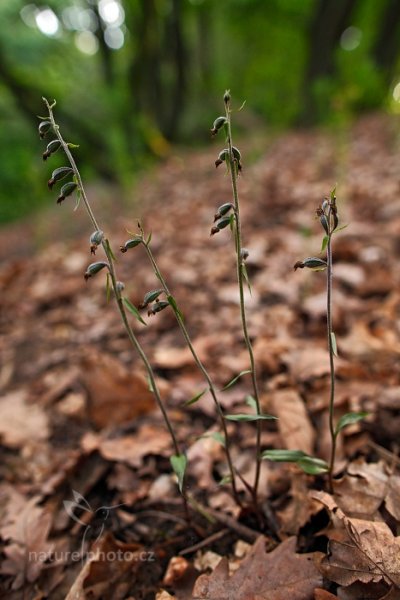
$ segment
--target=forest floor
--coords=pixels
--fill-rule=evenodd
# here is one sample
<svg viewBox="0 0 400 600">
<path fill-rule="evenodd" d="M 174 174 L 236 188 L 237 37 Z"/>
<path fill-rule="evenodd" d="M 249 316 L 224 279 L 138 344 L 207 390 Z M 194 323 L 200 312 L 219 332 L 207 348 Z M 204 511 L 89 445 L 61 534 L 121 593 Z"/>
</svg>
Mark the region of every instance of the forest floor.
<svg viewBox="0 0 400 600">
<path fill-rule="evenodd" d="M 237 480 L 244 507 L 236 506 L 228 484 L 220 484 L 227 471 L 224 451 L 215 433 L 220 431 L 212 399 L 206 394 L 187 408 L 183 404 L 206 387 L 179 333 L 170 308 L 145 320 L 147 328 L 133 319 L 134 328 L 153 364 L 178 438 L 188 455 L 186 490 L 191 499 L 191 522 L 187 523 L 169 460 L 173 450 L 139 360 L 130 347 L 112 302 L 107 302 L 103 273 L 85 283 L 83 275 L 91 258 L 88 241 L 91 230 L 82 206 L 74 213 L 69 199 L 57 208 L 58 220 L 44 223 L 42 236 L 55 238 L 38 252 L 32 251 L 39 232 L 21 224 L 0 232 L 0 455 L 1 597 L 10 599 L 139 600 L 160 599 L 259 600 L 400 599 L 400 408 L 400 268 L 400 141 L 397 120 L 373 114 L 357 121 L 344 136 L 320 131 L 287 133 L 254 152 L 249 138 L 241 148 L 244 166 L 239 182 L 245 248 L 253 294 L 247 294 L 249 328 L 254 347 L 263 411 L 279 418 L 263 423 L 262 448 L 292 448 L 328 460 L 330 451 L 328 419 L 329 359 L 327 350 L 325 273 L 292 269 L 295 262 L 320 253 L 322 234 L 315 211 L 337 182 L 339 217 L 347 227 L 334 236 L 334 328 L 337 340 L 335 416 L 366 410 L 366 419 L 343 430 L 337 453 L 334 493 L 329 495 L 326 475 L 309 476 L 293 464 L 263 461 L 259 495 L 260 514 L 255 515 L 243 484 Z M 102 225 L 115 250 L 135 231 L 138 216 L 152 237 L 152 249 L 180 307 L 197 350 L 219 389 L 250 366 L 241 333 L 233 241 L 229 228 L 209 237 L 216 207 L 231 200 L 229 177 L 213 165 L 221 147 L 217 138 L 206 151 L 173 156 L 138 182 L 131 205 L 120 214 L 111 209 Z M 138 307 L 145 293 L 159 287 L 141 246 L 117 257 L 118 276 L 130 301 Z M 254 478 L 255 424 L 229 422 L 234 466 L 248 482 Z M 249 376 L 218 395 L 227 413 L 251 411 L 245 400 L 252 390 Z M 94 210 L 106 192 L 91 189 Z M 81 222 L 76 233 L 69 236 L 71 219 Z"/>
</svg>

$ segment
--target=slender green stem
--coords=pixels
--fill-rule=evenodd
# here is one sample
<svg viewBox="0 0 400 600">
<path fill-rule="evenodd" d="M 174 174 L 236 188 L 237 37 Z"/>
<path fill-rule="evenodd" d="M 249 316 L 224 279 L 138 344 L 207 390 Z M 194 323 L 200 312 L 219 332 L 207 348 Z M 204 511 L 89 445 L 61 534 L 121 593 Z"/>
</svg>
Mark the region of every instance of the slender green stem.
<svg viewBox="0 0 400 600">
<path fill-rule="evenodd" d="M 261 408 L 258 389 L 256 368 L 251 340 L 248 331 L 247 319 L 245 306 L 244 291 L 245 280 L 244 273 L 244 260 L 242 256 L 242 241 L 241 230 L 240 207 L 239 197 L 237 185 L 238 161 L 234 158 L 231 128 L 231 115 L 229 101 L 225 103 L 226 108 L 227 130 L 227 139 L 229 155 L 229 166 L 234 204 L 235 218 L 234 217 L 235 229 L 236 253 L 237 277 L 239 290 L 240 312 L 245 344 L 249 355 L 250 367 L 254 398 L 256 403 L 257 416 L 261 414 Z M 261 438 L 262 424 L 261 420 L 256 420 L 256 469 L 253 490 L 253 499 L 256 506 L 261 466 Z"/>
<path fill-rule="evenodd" d="M 175 303 L 172 303 L 171 306 L 180 329 L 190 351 L 197 366 L 202 373 L 206 381 L 220 419 L 221 426 L 223 430 L 225 441 L 225 450 L 230 474 L 232 489 L 235 500 L 240 507 L 242 504 L 237 489 L 235 477 L 235 473 L 231 456 L 230 447 L 230 440 L 222 407 L 217 397 L 215 387 L 206 368 L 205 368 L 194 347 L 181 314 Z M 152 265 L 154 272 L 160 283 L 167 297 L 171 297 L 170 291 L 153 254 L 149 244 L 143 239 L 143 243 L 148 257 Z"/>
<path fill-rule="evenodd" d="M 329 488 L 332 493 L 333 491 L 333 474 L 336 450 L 336 438 L 334 424 L 334 408 L 335 386 L 335 376 L 334 353 L 333 339 L 332 316 L 332 285 L 333 281 L 332 262 L 332 244 L 331 233 L 328 234 L 327 251 L 327 324 L 328 342 L 330 369 L 330 386 L 329 409 L 329 427 L 331 438 L 331 451 L 329 469 Z M 328 220 L 330 227 L 330 217 Z"/>
<path fill-rule="evenodd" d="M 114 259 L 108 240 L 104 238 L 102 245 L 109 264 L 109 273 L 111 278 L 112 286 L 121 318 L 129 339 L 132 345 L 138 353 L 146 369 L 154 396 L 162 414 L 173 444 L 175 455 L 181 454 L 178 442 L 168 415 L 160 394 L 153 370 L 145 352 L 134 333 L 129 321 L 123 302 L 120 289 L 118 287 Z M 92 224 L 95 230 L 101 230 L 92 210 L 84 188 L 80 173 L 69 147 L 61 135 L 59 128 L 55 121 L 51 105 L 44 99 L 53 129 L 73 170 L 78 186 L 81 197 Z M 188 514 L 187 500 L 184 493 L 183 496 L 186 515 Z"/>
</svg>

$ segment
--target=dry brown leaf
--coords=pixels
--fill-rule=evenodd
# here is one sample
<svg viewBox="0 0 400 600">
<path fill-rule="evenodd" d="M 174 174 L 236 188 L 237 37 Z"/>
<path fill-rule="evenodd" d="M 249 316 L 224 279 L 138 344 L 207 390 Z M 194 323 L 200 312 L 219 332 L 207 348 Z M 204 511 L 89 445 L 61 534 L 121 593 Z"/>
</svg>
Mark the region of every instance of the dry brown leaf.
<svg viewBox="0 0 400 600">
<path fill-rule="evenodd" d="M 193 600 L 211 599 L 216 600 L 289 600 L 314 600 L 314 589 L 322 584 L 322 579 L 313 561 L 313 554 L 295 554 L 296 538 L 290 538 L 281 543 L 276 549 L 269 553 L 265 552 L 265 539 L 261 536 L 254 545 L 235 573 L 229 578 L 228 562 L 224 557 L 211 575 L 202 575 L 197 579 L 193 592 Z"/>
<path fill-rule="evenodd" d="M 127 544 L 117 541 L 109 531 L 90 552 L 89 559 L 84 565 L 68 594 L 64 600 L 99 600 L 123 600 L 132 585 L 132 581 L 145 556 L 150 558 L 150 554 L 145 553 L 141 554 L 140 546 L 136 544 Z"/>
<path fill-rule="evenodd" d="M 138 373 L 130 373 L 123 364 L 112 356 L 104 353 L 91 352 L 83 357 L 81 363 L 82 368 L 81 379 L 89 394 L 88 407 L 89 418 L 99 428 L 107 427 L 125 422 L 133 419 L 140 415 L 148 414 L 154 410 L 155 406 L 154 396 L 150 390 L 145 377 Z"/>
<path fill-rule="evenodd" d="M 168 454 L 171 444 L 171 440 L 168 432 L 164 429 L 146 423 L 141 426 L 135 434 L 128 435 L 121 437 L 108 439 L 90 432 L 85 435 L 82 440 L 82 447 L 87 451 L 92 451 L 97 448 L 103 458 L 107 460 L 124 462 L 134 467 L 139 467 L 142 463 L 142 459 L 149 454 Z"/>
<path fill-rule="evenodd" d="M 277 390 L 273 393 L 271 401 L 271 413 L 278 417 L 277 422 L 282 441 L 284 447 L 291 450 L 301 450 L 308 454 L 313 454 L 314 448 L 315 432 L 311 424 L 304 402 L 298 392 L 291 389 Z"/>
<path fill-rule="evenodd" d="M 19 589 L 26 581 L 31 583 L 37 580 L 43 568 L 45 562 L 52 551 L 54 545 L 47 540 L 51 528 L 52 518 L 49 512 L 45 509 L 37 506 L 41 498 L 37 496 L 29 500 L 18 514 L 13 513 L 9 522 L 1 528 L 0 533 L 2 538 L 8 542 L 3 549 L 6 559 L 1 563 L 0 572 L 4 575 L 13 575 L 14 579 L 12 589 Z"/>
<path fill-rule="evenodd" d="M 27 393 L 23 389 L 9 393 L 0 400 L 0 437 L 5 445 L 13 448 L 17 448 L 25 445 L 30 442 L 35 442 L 47 439 L 49 433 L 48 418 L 40 406 L 27 403 Z"/>
<path fill-rule="evenodd" d="M 394 587 L 400 589 L 400 537 L 394 537 L 388 526 L 384 523 L 352 518 L 347 517 L 329 494 L 322 492 L 312 492 L 312 497 L 320 502 L 329 510 L 335 527 L 341 530 L 343 537 L 340 541 L 330 540 L 329 555 L 321 562 L 321 570 L 325 577 L 345 587 L 357 582 L 367 584 L 384 583 L 389 588 Z"/>
</svg>

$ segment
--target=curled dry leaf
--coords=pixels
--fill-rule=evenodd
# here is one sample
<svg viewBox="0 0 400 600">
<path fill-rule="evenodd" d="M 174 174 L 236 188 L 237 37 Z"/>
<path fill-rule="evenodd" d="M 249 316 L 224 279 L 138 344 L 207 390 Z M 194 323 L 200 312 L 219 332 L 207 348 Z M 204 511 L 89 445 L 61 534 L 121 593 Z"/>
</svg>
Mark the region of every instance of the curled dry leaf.
<svg viewBox="0 0 400 600">
<path fill-rule="evenodd" d="M 335 527 L 334 537 L 338 537 L 338 530 L 342 536 L 339 542 L 332 538 L 329 544 L 329 553 L 321 563 L 321 571 L 326 578 L 346 587 L 356 583 L 369 584 L 384 584 L 388 592 L 393 588 L 400 590 L 400 537 L 395 537 L 385 523 L 347 517 L 337 505 L 332 496 L 323 492 L 312 492 L 312 497 L 322 503 L 329 511 Z"/>
</svg>

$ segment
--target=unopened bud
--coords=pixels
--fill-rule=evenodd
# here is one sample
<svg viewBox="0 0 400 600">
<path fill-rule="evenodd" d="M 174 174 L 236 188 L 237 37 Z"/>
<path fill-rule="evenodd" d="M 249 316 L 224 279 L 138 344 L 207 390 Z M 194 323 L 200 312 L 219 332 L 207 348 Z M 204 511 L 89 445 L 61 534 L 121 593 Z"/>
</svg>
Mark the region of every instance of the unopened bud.
<svg viewBox="0 0 400 600">
<path fill-rule="evenodd" d="M 157 300 L 161 293 L 163 293 L 163 289 L 158 289 L 149 292 L 145 294 L 143 301 L 139 306 L 139 308 L 145 308 L 151 303 Z"/>
<path fill-rule="evenodd" d="M 329 233 L 329 226 L 327 216 L 326 218 L 325 214 L 322 214 L 320 217 L 320 221 L 323 228 L 328 235 Z"/>
<path fill-rule="evenodd" d="M 104 238 L 104 232 L 100 230 L 96 230 L 91 234 L 89 242 L 90 244 L 90 248 L 91 254 L 95 255 L 96 251 L 98 247 L 102 242 Z"/>
<path fill-rule="evenodd" d="M 222 116 L 219 116 L 214 122 L 211 131 L 212 136 L 215 136 L 220 129 L 227 123 L 227 121 L 226 117 Z"/>
<path fill-rule="evenodd" d="M 50 130 L 52 127 L 52 125 L 50 121 L 43 121 L 39 123 L 38 129 L 40 138 L 43 139 Z"/>
<path fill-rule="evenodd" d="M 231 99 L 230 90 L 226 90 L 224 94 L 223 100 L 226 105 L 229 104 L 229 103 Z"/>
<path fill-rule="evenodd" d="M 232 203 L 225 203 L 218 208 L 217 211 L 214 216 L 214 222 L 221 218 L 223 216 L 227 214 L 230 210 L 234 208 L 234 207 Z"/>
<path fill-rule="evenodd" d="M 246 261 L 249 256 L 249 252 L 248 249 L 242 247 L 240 255 L 242 260 L 245 261 Z"/>
<path fill-rule="evenodd" d="M 88 266 L 86 271 L 84 275 L 85 280 L 87 281 L 87 280 L 95 275 L 104 268 L 109 268 L 109 266 L 107 262 L 103 261 L 99 261 L 99 262 L 92 263 Z"/>
<path fill-rule="evenodd" d="M 219 154 L 218 158 L 215 162 L 215 166 L 217 167 L 225 161 L 226 161 L 227 157 L 228 157 L 229 153 L 228 149 L 223 149 Z"/>
<path fill-rule="evenodd" d="M 52 175 L 49 181 L 48 180 L 48 185 L 49 189 L 53 189 L 52 188 L 56 182 L 61 180 L 68 175 L 73 173 L 73 169 L 70 167 L 59 167 L 53 171 Z"/>
<path fill-rule="evenodd" d="M 61 142 L 57 139 L 50 141 L 47 146 L 46 150 L 43 154 L 43 159 L 44 161 L 57 151 L 60 147 L 61 146 Z"/>
<path fill-rule="evenodd" d="M 118 293 L 121 293 L 125 288 L 125 284 L 123 282 L 119 281 L 117 281 L 116 284 L 116 289 Z"/>
<path fill-rule="evenodd" d="M 68 182 L 62 186 L 61 191 L 60 189 L 60 194 L 57 199 L 57 203 L 60 204 L 67 197 L 71 195 L 77 188 L 78 187 L 76 182 Z"/>
<path fill-rule="evenodd" d="M 320 258 L 316 257 L 309 257 L 301 261 L 297 261 L 294 266 L 294 270 L 297 270 L 299 268 L 309 268 L 313 270 L 317 270 L 317 271 L 326 269 L 327 267 L 327 262 L 324 260 Z"/>
<path fill-rule="evenodd" d="M 169 302 L 165 301 L 158 301 L 160 302 L 156 302 L 149 307 L 148 312 L 148 316 L 150 316 L 154 315 L 159 312 L 160 312 L 169 306 Z"/>
<path fill-rule="evenodd" d="M 127 252 L 127 250 L 133 248 L 137 246 L 144 241 L 141 235 L 135 235 L 134 237 L 125 242 L 126 243 L 120 246 L 120 251 L 123 253 Z"/>
</svg>

